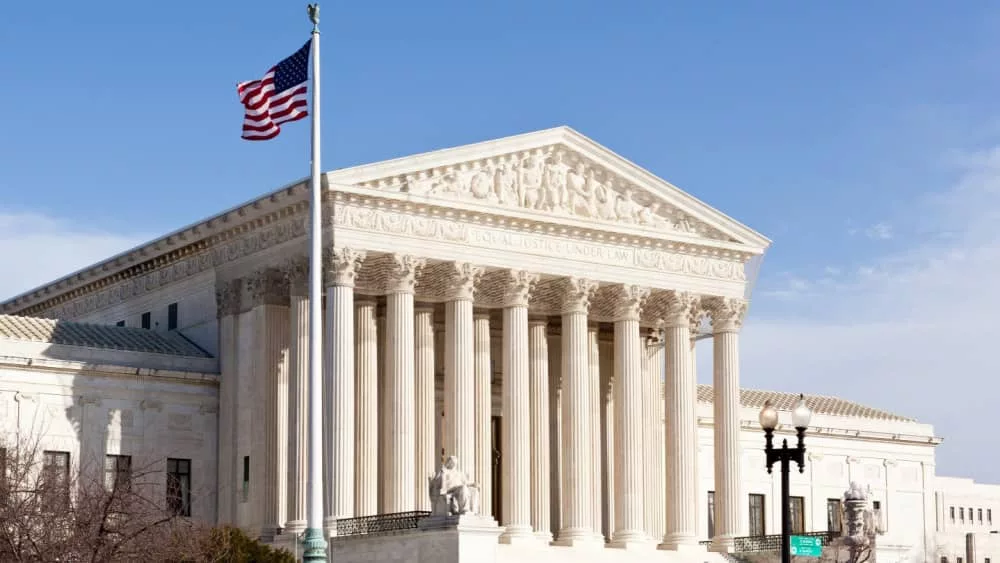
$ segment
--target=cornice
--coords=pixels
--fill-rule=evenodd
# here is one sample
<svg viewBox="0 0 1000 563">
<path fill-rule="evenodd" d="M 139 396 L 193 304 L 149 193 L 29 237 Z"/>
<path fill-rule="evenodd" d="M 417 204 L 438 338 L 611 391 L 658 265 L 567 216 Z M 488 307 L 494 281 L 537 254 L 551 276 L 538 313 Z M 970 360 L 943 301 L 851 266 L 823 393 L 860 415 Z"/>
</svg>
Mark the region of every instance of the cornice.
<svg viewBox="0 0 1000 563">
<path fill-rule="evenodd" d="M 660 249 L 696 256 L 705 256 L 743 262 L 763 251 L 770 241 L 682 191 L 567 127 L 551 129 L 324 173 L 324 205 L 332 200 L 370 205 L 379 208 L 406 210 L 435 217 L 454 218 L 496 226 L 512 231 L 552 234 L 576 239 Z M 679 231 L 665 232 L 647 226 L 596 221 L 584 217 L 497 206 L 488 203 L 437 198 L 372 188 L 396 175 L 414 174 L 414 170 L 438 168 L 488 159 L 495 156 L 556 146 L 580 153 L 585 159 L 621 178 L 623 182 L 646 189 L 660 189 L 656 195 L 688 216 L 712 222 L 711 227 L 745 243 L 711 239 Z M 142 278 L 146 288 L 160 287 L 174 279 L 197 273 L 268 246 L 269 242 L 250 234 L 267 232 L 269 237 L 294 238 L 304 233 L 308 197 L 306 181 L 300 180 L 249 201 L 1 303 L 0 313 L 42 315 L 58 306 L 124 282 Z M 272 224 L 285 225 L 292 234 L 281 234 Z M 187 273 L 170 273 L 181 263 Z M 332 216 L 328 209 L 324 216 L 329 226 Z M 232 242 L 241 240 L 245 248 L 236 248 Z"/>
</svg>

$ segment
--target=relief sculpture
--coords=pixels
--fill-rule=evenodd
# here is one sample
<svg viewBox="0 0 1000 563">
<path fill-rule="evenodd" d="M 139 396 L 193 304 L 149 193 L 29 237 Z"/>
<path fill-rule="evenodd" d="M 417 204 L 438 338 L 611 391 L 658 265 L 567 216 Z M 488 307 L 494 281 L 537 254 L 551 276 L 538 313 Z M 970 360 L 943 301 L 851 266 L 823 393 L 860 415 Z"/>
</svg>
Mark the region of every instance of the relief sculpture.
<svg viewBox="0 0 1000 563">
<path fill-rule="evenodd" d="M 655 199 L 632 186 L 625 184 L 608 172 L 583 160 L 573 153 L 558 147 L 548 147 L 464 164 L 428 170 L 408 175 L 388 184 L 399 191 L 416 195 L 466 199 L 545 212 L 692 234 L 718 239 L 726 239 L 724 235 L 702 224 L 662 201 Z M 361 185 L 384 189 L 387 183 L 383 180 Z"/>
</svg>

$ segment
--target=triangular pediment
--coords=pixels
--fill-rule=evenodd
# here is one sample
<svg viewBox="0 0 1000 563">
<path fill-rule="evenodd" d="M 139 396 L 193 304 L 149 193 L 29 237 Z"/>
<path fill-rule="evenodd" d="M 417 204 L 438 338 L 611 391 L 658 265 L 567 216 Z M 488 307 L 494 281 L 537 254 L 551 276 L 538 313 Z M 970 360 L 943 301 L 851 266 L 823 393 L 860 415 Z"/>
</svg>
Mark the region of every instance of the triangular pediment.
<svg viewBox="0 0 1000 563">
<path fill-rule="evenodd" d="M 552 218 L 565 218 L 610 227 L 622 227 L 656 236 L 685 240 L 718 241 L 737 245 L 752 253 L 763 252 L 770 243 L 765 237 L 569 128 L 552 129 L 331 172 L 327 175 L 330 184 L 350 184 L 365 189 L 392 192 L 427 201 L 449 200 L 512 210 Z"/>
</svg>

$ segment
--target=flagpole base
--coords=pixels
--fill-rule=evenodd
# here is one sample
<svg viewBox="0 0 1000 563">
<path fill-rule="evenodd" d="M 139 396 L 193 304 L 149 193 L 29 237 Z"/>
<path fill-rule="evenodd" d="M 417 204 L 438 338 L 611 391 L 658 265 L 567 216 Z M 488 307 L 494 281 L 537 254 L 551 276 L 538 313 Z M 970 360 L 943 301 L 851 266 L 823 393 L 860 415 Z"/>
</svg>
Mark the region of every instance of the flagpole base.
<svg viewBox="0 0 1000 563">
<path fill-rule="evenodd" d="M 308 528 L 305 533 L 303 539 L 303 563 L 311 562 L 318 563 L 327 561 L 327 552 L 326 554 L 327 543 L 324 537 L 322 529 L 312 528 Z"/>
</svg>

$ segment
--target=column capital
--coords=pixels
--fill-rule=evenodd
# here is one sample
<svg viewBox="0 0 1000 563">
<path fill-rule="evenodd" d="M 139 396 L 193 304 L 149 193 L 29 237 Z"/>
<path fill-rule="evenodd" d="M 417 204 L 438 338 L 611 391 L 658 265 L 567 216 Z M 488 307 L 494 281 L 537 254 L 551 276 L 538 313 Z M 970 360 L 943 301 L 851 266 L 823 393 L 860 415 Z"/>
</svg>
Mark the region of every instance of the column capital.
<svg viewBox="0 0 1000 563">
<path fill-rule="evenodd" d="M 482 277 L 484 272 L 484 268 L 468 262 L 452 262 L 449 265 L 446 277 L 446 291 L 445 295 L 448 300 L 464 300 L 469 301 L 473 300 L 476 287 Z"/>
<path fill-rule="evenodd" d="M 261 305 L 282 305 L 287 306 L 289 302 L 289 288 L 283 272 L 280 268 L 266 267 L 254 272 L 245 279 L 243 301 L 242 305 L 251 308 Z"/>
<path fill-rule="evenodd" d="M 710 297 L 703 301 L 708 312 L 711 317 L 712 327 L 714 332 L 736 332 L 741 329 L 747 308 L 747 301 L 743 299 L 718 297 Z"/>
<path fill-rule="evenodd" d="M 599 284 L 592 280 L 584 278 L 574 277 L 564 278 L 561 312 L 564 314 L 575 313 L 588 313 L 592 299 L 598 288 Z"/>
<path fill-rule="evenodd" d="M 361 266 L 367 255 L 366 251 L 349 248 L 334 248 L 328 247 L 323 249 L 323 266 L 326 286 L 335 286 L 354 287 L 355 281 Z"/>
<path fill-rule="evenodd" d="M 663 294 L 661 299 L 663 306 L 663 319 L 665 327 L 674 327 L 691 326 L 693 316 L 699 303 L 699 297 L 693 293 L 681 291 L 670 291 Z"/>
<path fill-rule="evenodd" d="M 283 272 L 286 278 L 289 288 L 291 294 L 300 296 L 306 295 L 308 291 L 309 273 L 309 261 L 308 256 L 302 255 L 297 255 L 288 259 L 283 268 Z"/>
<path fill-rule="evenodd" d="M 614 305 L 614 321 L 631 320 L 638 321 L 643 307 L 650 294 L 650 288 L 635 285 L 627 284 L 623 284 L 616 289 Z"/>
<path fill-rule="evenodd" d="M 386 293 L 415 293 L 416 279 L 426 264 L 426 259 L 412 255 L 395 253 L 389 256 L 388 263 L 389 267 L 386 273 Z"/>
<path fill-rule="evenodd" d="M 239 313 L 241 308 L 241 301 L 242 293 L 241 288 L 242 282 L 236 278 L 231 280 L 224 280 L 216 282 L 216 292 L 217 318 L 221 319 L 226 316 L 235 315 Z"/>
<path fill-rule="evenodd" d="M 529 302 L 530 297 L 540 277 L 539 275 L 534 273 L 523 270 L 509 270 L 507 284 L 504 290 L 503 303 L 503 307 L 527 307 Z"/>
</svg>

